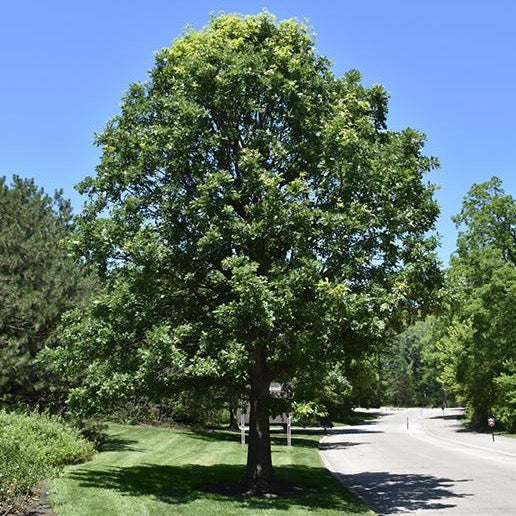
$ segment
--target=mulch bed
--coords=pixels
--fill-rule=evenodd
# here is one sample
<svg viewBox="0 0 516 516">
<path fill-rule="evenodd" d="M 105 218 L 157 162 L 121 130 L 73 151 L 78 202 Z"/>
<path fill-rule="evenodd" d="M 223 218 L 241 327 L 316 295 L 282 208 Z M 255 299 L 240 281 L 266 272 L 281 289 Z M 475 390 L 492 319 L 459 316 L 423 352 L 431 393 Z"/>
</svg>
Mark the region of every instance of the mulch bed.
<svg viewBox="0 0 516 516">
<path fill-rule="evenodd" d="M 48 498 L 48 492 L 46 488 L 43 484 L 39 484 L 34 488 L 33 492 L 33 496 L 30 504 L 21 514 L 24 516 L 56 516 L 53 510 L 51 509 Z"/>
</svg>

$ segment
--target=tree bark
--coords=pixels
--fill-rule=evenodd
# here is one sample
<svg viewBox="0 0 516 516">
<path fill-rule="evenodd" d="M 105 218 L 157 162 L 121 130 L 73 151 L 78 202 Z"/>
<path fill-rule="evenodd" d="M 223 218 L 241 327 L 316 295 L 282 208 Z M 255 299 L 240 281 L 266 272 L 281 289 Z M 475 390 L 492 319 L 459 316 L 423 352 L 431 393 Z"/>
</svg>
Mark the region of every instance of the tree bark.
<svg viewBox="0 0 516 516">
<path fill-rule="evenodd" d="M 249 489 L 257 492 L 266 491 L 273 479 L 269 422 L 269 408 L 268 404 L 270 380 L 267 368 L 265 350 L 263 346 L 257 345 L 251 353 L 251 376 L 249 438 L 246 475 L 244 481 Z"/>
<path fill-rule="evenodd" d="M 239 426 L 237 418 L 237 408 L 233 407 L 230 407 L 229 410 L 229 425 L 228 425 L 230 430 L 235 430 L 235 431 L 239 429 Z"/>
</svg>

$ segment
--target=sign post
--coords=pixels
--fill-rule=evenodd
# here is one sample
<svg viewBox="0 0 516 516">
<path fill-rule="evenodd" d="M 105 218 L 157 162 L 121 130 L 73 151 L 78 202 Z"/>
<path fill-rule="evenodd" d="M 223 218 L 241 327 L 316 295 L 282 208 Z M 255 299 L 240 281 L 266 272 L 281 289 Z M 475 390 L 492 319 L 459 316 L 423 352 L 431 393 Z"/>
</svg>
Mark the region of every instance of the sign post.
<svg viewBox="0 0 516 516">
<path fill-rule="evenodd" d="M 243 449 L 245 446 L 245 415 L 242 410 L 240 414 L 240 421 L 241 439 L 241 443 Z"/>
<path fill-rule="evenodd" d="M 496 423 L 496 419 L 493 417 L 489 417 L 487 420 L 488 424 L 492 431 L 492 441 L 495 442 L 494 432 L 494 428 Z"/>
</svg>

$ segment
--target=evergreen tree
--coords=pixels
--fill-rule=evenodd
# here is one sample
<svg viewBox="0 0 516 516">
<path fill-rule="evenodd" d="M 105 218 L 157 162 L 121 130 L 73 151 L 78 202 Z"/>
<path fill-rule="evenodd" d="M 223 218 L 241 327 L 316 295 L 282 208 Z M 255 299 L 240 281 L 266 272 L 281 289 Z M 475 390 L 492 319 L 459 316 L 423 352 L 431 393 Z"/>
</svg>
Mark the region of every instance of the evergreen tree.
<svg viewBox="0 0 516 516">
<path fill-rule="evenodd" d="M 34 181 L 14 176 L 10 186 L 4 177 L 0 179 L 0 402 L 50 402 L 52 384 L 57 383 L 50 370 L 35 361 L 38 352 L 45 346 L 55 345 L 56 328 L 63 313 L 85 301 L 90 286 L 82 271 L 60 246 L 61 240 L 70 234 L 73 227 L 73 218 L 69 202 L 64 199 L 59 191 L 52 198 L 35 185 Z"/>
</svg>

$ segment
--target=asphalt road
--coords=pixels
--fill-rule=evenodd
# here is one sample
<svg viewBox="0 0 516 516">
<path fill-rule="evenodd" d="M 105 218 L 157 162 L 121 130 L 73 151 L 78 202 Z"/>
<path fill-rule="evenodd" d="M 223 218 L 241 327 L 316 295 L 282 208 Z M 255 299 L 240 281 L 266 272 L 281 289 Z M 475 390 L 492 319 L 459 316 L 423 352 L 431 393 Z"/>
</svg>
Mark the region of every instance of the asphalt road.
<svg viewBox="0 0 516 516">
<path fill-rule="evenodd" d="M 496 436 L 494 443 L 490 434 L 479 434 L 465 430 L 456 419 L 461 409 L 446 409 L 443 417 L 442 409 L 407 409 L 403 410 L 383 411 L 378 419 L 357 426 L 334 429 L 331 434 L 323 439 L 320 446 L 323 460 L 328 468 L 335 473 L 341 482 L 361 498 L 380 515 L 402 514 L 483 516 L 500 515 L 516 515 L 516 439 Z"/>
</svg>

